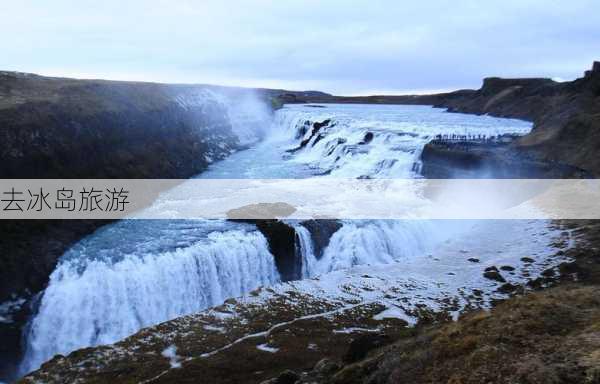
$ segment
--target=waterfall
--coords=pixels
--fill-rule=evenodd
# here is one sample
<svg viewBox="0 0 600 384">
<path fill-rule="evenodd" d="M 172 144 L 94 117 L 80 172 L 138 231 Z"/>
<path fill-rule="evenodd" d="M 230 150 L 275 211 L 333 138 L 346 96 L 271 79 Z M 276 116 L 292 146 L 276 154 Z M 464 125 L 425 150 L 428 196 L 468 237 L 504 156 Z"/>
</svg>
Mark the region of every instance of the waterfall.
<svg viewBox="0 0 600 384">
<path fill-rule="evenodd" d="M 474 221 L 434 220 L 345 220 L 342 227 L 332 235 L 329 243 L 320 259 L 315 256 L 312 239 L 308 230 L 301 225 L 294 225 L 297 236 L 297 244 L 302 262 L 302 278 L 308 278 L 313 277 L 333 271 L 347 269 L 357 265 L 389 264 L 398 262 L 431 252 L 439 244 L 465 231 L 473 225 Z"/>
<path fill-rule="evenodd" d="M 144 327 L 220 304 L 227 298 L 240 296 L 260 286 L 276 284 L 280 279 L 265 239 L 259 232 L 234 231 L 212 232 L 206 240 L 187 247 L 155 254 L 130 254 L 113 263 L 95 259 L 88 261 L 82 271 L 81 260 L 71 259 L 62 262 L 51 275 L 49 284 L 43 295 L 37 316 L 30 322 L 24 361 L 21 366 L 21 373 L 29 372 L 57 353 L 64 354 L 79 348 L 116 342 Z"/>
<path fill-rule="evenodd" d="M 300 105 L 289 105 L 278 111 L 275 122 L 282 134 L 287 135 L 293 155 L 289 161 L 307 166 L 320 171 L 316 174 L 347 178 L 409 178 L 418 177 L 420 155 L 425 144 L 438 135 L 456 135 L 475 136 L 480 135 L 525 134 L 531 130 L 531 124 L 523 121 L 496 118 L 488 116 L 471 116 L 445 113 L 441 110 L 425 106 L 406 106 L 380 105 L 376 106 L 352 105 L 332 105 L 322 108 L 311 108 Z"/>
<path fill-rule="evenodd" d="M 26 342 L 25 357 L 21 365 L 21 374 L 30 371 L 57 353 L 65 354 L 78 348 L 116 342 L 144 327 L 220 304 L 227 298 L 240 296 L 260 286 L 276 284 L 280 278 L 266 240 L 253 225 L 229 222 L 195 222 L 160 220 L 125 220 L 108 226 L 78 243 L 62 257 L 42 297 L 37 314 L 30 322 L 25 337 Z M 252 142 L 256 133 L 269 135 L 266 141 L 250 150 L 239 152 L 214 165 L 201 177 L 222 178 L 251 177 L 271 177 L 284 178 L 324 176 L 330 177 L 409 178 L 418 176 L 413 168 L 425 143 L 437 134 L 461 132 L 494 134 L 530 131 L 530 123 L 488 117 L 447 114 L 428 107 L 366 106 L 329 106 L 325 108 L 309 108 L 301 106 L 287 106 L 276 113 L 270 128 L 266 129 L 259 119 L 250 125 L 247 115 L 253 116 L 254 104 L 250 101 L 239 113 L 229 112 L 233 127 L 243 141 Z M 301 262 L 301 278 L 308 278 L 357 265 L 395 263 L 428 253 L 441 243 L 472 226 L 472 222 L 445 220 L 428 221 L 414 220 L 388 221 L 344 220 L 341 227 L 334 232 L 325 248 L 321 241 L 316 248 L 310 231 L 300 223 L 289 223 L 296 231 L 295 255 Z M 187 106 L 202 102 L 204 96 L 192 97 L 179 100 Z M 312 132 L 316 122 L 321 126 L 316 134 Z M 423 197 L 413 196 L 417 204 Z"/>
<path fill-rule="evenodd" d="M 296 250 L 299 254 L 301 262 L 301 278 L 309 278 L 315 276 L 317 272 L 316 267 L 318 261 L 314 253 L 313 245 L 310 233 L 307 228 L 299 224 L 293 224 L 296 234 Z"/>
</svg>

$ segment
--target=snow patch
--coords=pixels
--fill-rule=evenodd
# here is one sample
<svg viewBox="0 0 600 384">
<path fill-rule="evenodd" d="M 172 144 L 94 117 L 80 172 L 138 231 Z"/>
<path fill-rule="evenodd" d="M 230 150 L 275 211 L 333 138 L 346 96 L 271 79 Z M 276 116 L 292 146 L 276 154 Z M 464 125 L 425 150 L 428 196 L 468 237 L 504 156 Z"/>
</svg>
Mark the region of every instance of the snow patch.
<svg viewBox="0 0 600 384">
<path fill-rule="evenodd" d="M 180 358 L 176 353 L 177 349 L 175 345 L 171 345 L 162 351 L 162 356 L 169 359 L 170 364 L 171 368 L 176 368 L 174 369 L 181 368 L 181 366 Z"/>
<path fill-rule="evenodd" d="M 26 300 L 22 298 L 15 298 L 17 299 L 7 301 L 0 304 L 0 323 L 4 323 L 8 324 L 13 322 L 12 314 L 20 309 Z"/>
<path fill-rule="evenodd" d="M 208 331 L 211 331 L 221 333 L 223 334 L 227 332 L 226 331 L 224 328 L 211 325 L 204 325 L 203 328 L 204 329 Z"/>
<path fill-rule="evenodd" d="M 345 328 L 337 330 L 333 330 L 333 333 L 340 334 L 349 334 L 359 332 L 379 332 L 380 330 L 379 328 L 371 329 L 367 328 L 355 327 L 348 327 L 350 328 Z"/>
<path fill-rule="evenodd" d="M 258 346 L 256 348 L 263 351 L 271 353 L 275 353 L 279 351 L 279 348 L 272 347 L 265 343 L 265 344 L 256 345 Z"/>
<path fill-rule="evenodd" d="M 211 313 L 216 319 L 221 320 L 231 319 L 232 318 L 236 316 L 232 313 L 227 312 L 211 311 Z"/>
<path fill-rule="evenodd" d="M 385 319 L 396 318 L 403 320 L 413 326 L 416 322 L 413 317 L 407 315 L 405 311 L 395 306 L 391 306 L 379 313 L 373 317 L 374 320 L 381 321 Z"/>
</svg>

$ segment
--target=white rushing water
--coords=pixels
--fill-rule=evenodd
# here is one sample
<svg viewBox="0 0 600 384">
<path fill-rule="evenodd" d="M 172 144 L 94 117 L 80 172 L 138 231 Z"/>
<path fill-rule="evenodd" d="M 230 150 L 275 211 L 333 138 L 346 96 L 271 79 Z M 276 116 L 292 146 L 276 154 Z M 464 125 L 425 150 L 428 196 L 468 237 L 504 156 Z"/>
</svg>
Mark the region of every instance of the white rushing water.
<svg viewBox="0 0 600 384">
<path fill-rule="evenodd" d="M 259 287 L 277 283 L 280 279 L 266 241 L 261 234 L 249 226 L 238 225 L 234 228 L 199 222 L 154 222 L 131 221 L 123 222 L 83 240 L 66 254 L 50 278 L 49 287 L 45 290 L 37 315 L 31 323 L 27 341 L 26 358 L 21 369 L 28 371 L 58 352 L 68 352 L 85 346 L 112 343 L 144 327 L 220 304 L 229 297 L 236 297 Z M 163 236 L 180 239 L 172 243 L 162 241 Z M 121 242 L 138 242 L 139 247 L 130 243 Z"/>
<path fill-rule="evenodd" d="M 30 322 L 26 336 L 26 354 L 21 367 L 22 374 L 32 370 L 57 353 L 65 354 L 78 348 L 114 342 L 144 327 L 222 303 L 226 298 L 239 296 L 260 286 L 276 284 L 280 278 L 265 238 L 253 225 L 219 221 L 130 221 L 109 225 L 78 243 L 62 257 L 41 299 L 38 312 Z M 276 113 L 265 141 L 215 164 L 199 178 L 266 178 L 357 177 L 411 178 L 419 177 L 415 167 L 424 144 L 437 134 L 482 135 L 529 132 L 531 125 L 522 121 L 445 113 L 441 110 L 420 106 L 329 105 L 324 108 L 305 106 L 287 106 Z M 347 221 L 331 238 L 321 257 L 315 256 L 310 231 L 295 222 L 303 278 L 358 265 L 395 263 L 431 251 L 437 245 L 467 228 L 470 223 L 451 221 Z M 313 123 L 330 121 L 313 135 Z M 409 196 L 418 203 L 422 196 Z M 241 115 L 250 114 L 250 106 Z"/>
<path fill-rule="evenodd" d="M 333 235 L 321 259 L 313 262 L 313 269 L 311 276 L 338 270 L 346 269 L 356 265 L 375 264 L 389 264 L 431 252 L 436 245 L 459 232 L 469 224 L 465 222 L 459 223 L 448 221 L 423 221 L 419 220 L 403 221 L 378 220 L 365 222 L 359 221 L 347 221 L 342 228 Z"/>
</svg>

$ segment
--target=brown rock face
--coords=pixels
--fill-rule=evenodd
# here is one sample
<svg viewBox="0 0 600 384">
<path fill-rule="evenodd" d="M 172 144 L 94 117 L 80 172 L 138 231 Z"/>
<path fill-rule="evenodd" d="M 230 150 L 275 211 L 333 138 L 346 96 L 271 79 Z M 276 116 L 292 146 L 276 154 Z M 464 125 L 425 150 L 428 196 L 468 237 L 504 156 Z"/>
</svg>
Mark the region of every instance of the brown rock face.
<svg viewBox="0 0 600 384">
<path fill-rule="evenodd" d="M 500 282 L 505 283 L 506 281 L 497 268 L 494 266 L 495 267 L 490 267 L 486 268 L 483 274 L 484 277 L 488 279 Z"/>
</svg>

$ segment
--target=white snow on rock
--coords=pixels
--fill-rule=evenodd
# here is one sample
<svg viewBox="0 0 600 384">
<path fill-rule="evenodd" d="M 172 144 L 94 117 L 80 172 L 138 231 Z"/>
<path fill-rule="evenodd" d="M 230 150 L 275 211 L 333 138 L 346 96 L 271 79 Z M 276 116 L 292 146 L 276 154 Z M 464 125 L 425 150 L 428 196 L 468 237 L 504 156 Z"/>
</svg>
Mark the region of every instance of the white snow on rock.
<svg viewBox="0 0 600 384">
<path fill-rule="evenodd" d="M 504 283 L 486 278 L 483 274 L 487 267 L 496 266 L 507 283 L 520 286 L 537 277 L 545 270 L 568 260 L 565 256 L 556 256 L 558 249 L 553 244 L 561 237 L 561 231 L 550 227 L 550 222 L 537 220 L 499 220 L 477 222 L 471 231 L 446 241 L 429 254 L 415 255 L 395 263 L 362 265 L 343 270 L 338 270 L 320 275 L 314 278 L 278 284 L 266 290 L 261 290 L 258 296 L 246 296 L 237 300 L 242 303 L 258 303 L 266 301 L 272 294 L 285 295 L 289 292 L 341 303 L 381 304 L 386 308 L 377 318 L 399 318 L 411 324 L 416 323 L 418 310 L 424 307 L 434 311 L 446 310 L 454 319 L 467 305 L 488 308 L 492 300 L 508 297 L 508 294 L 497 291 Z M 501 270 L 501 266 L 512 266 L 514 271 Z M 520 259 L 527 257 L 535 260 L 532 264 Z M 471 262 L 470 258 L 477 258 L 480 262 Z"/>
<path fill-rule="evenodd" d="M 338 330 L 334 330 L 333 332 L 339 334 L 348 334 L 360 332 L 380 332 L 380 329 L 378 328 L 373 329 L 357 327 L 350 327 L 348 328 L 343 328 Z"/>
<path fill-rule="evenodd" d="M 380 321 L 385 319 L 396 318 L 401 319 L 412 325 L 415 323 L 414 318 L 407 315 L 405 311 L 395 306 L 391 306 L 374 316 L 373 319 Z"/>
<path fill-rule="evenodd" d="M 15 298 L 15 299 L 7 301 L 0 303 L 0 323 L 12 323 L 13 319 L 12 318 L 12 314 L 20 309 L 26 300 L 23 298 Z"/>
<path fill-rule="evenodd" d="M 223 327 L 219 327 L 207 324 L 208 325 L 204 325 L 203 328 L 204 329 L 208 331 L 211 331 L 221 333 L 225 333 L 225 329 Z"/>
<path fill-rule="evenodd" d="M 162 351 L 162 356 L 163 356 L 169 359 L 170 364 L 171 368 L 181 368 L 181 366 L 180 357 L 176 354 L 177 350 L 176 346 L 175 345 L 171 345 Z"/>
<path fill-rule="evenodd" d="M 257 345 L 257 349 L 259 349 L 259 350 L 271 353 L 275 353 L 279 351 L 279 348 L 272 347 L 265 343 L 266 344 L 263 344 Z"/>
</svg>

